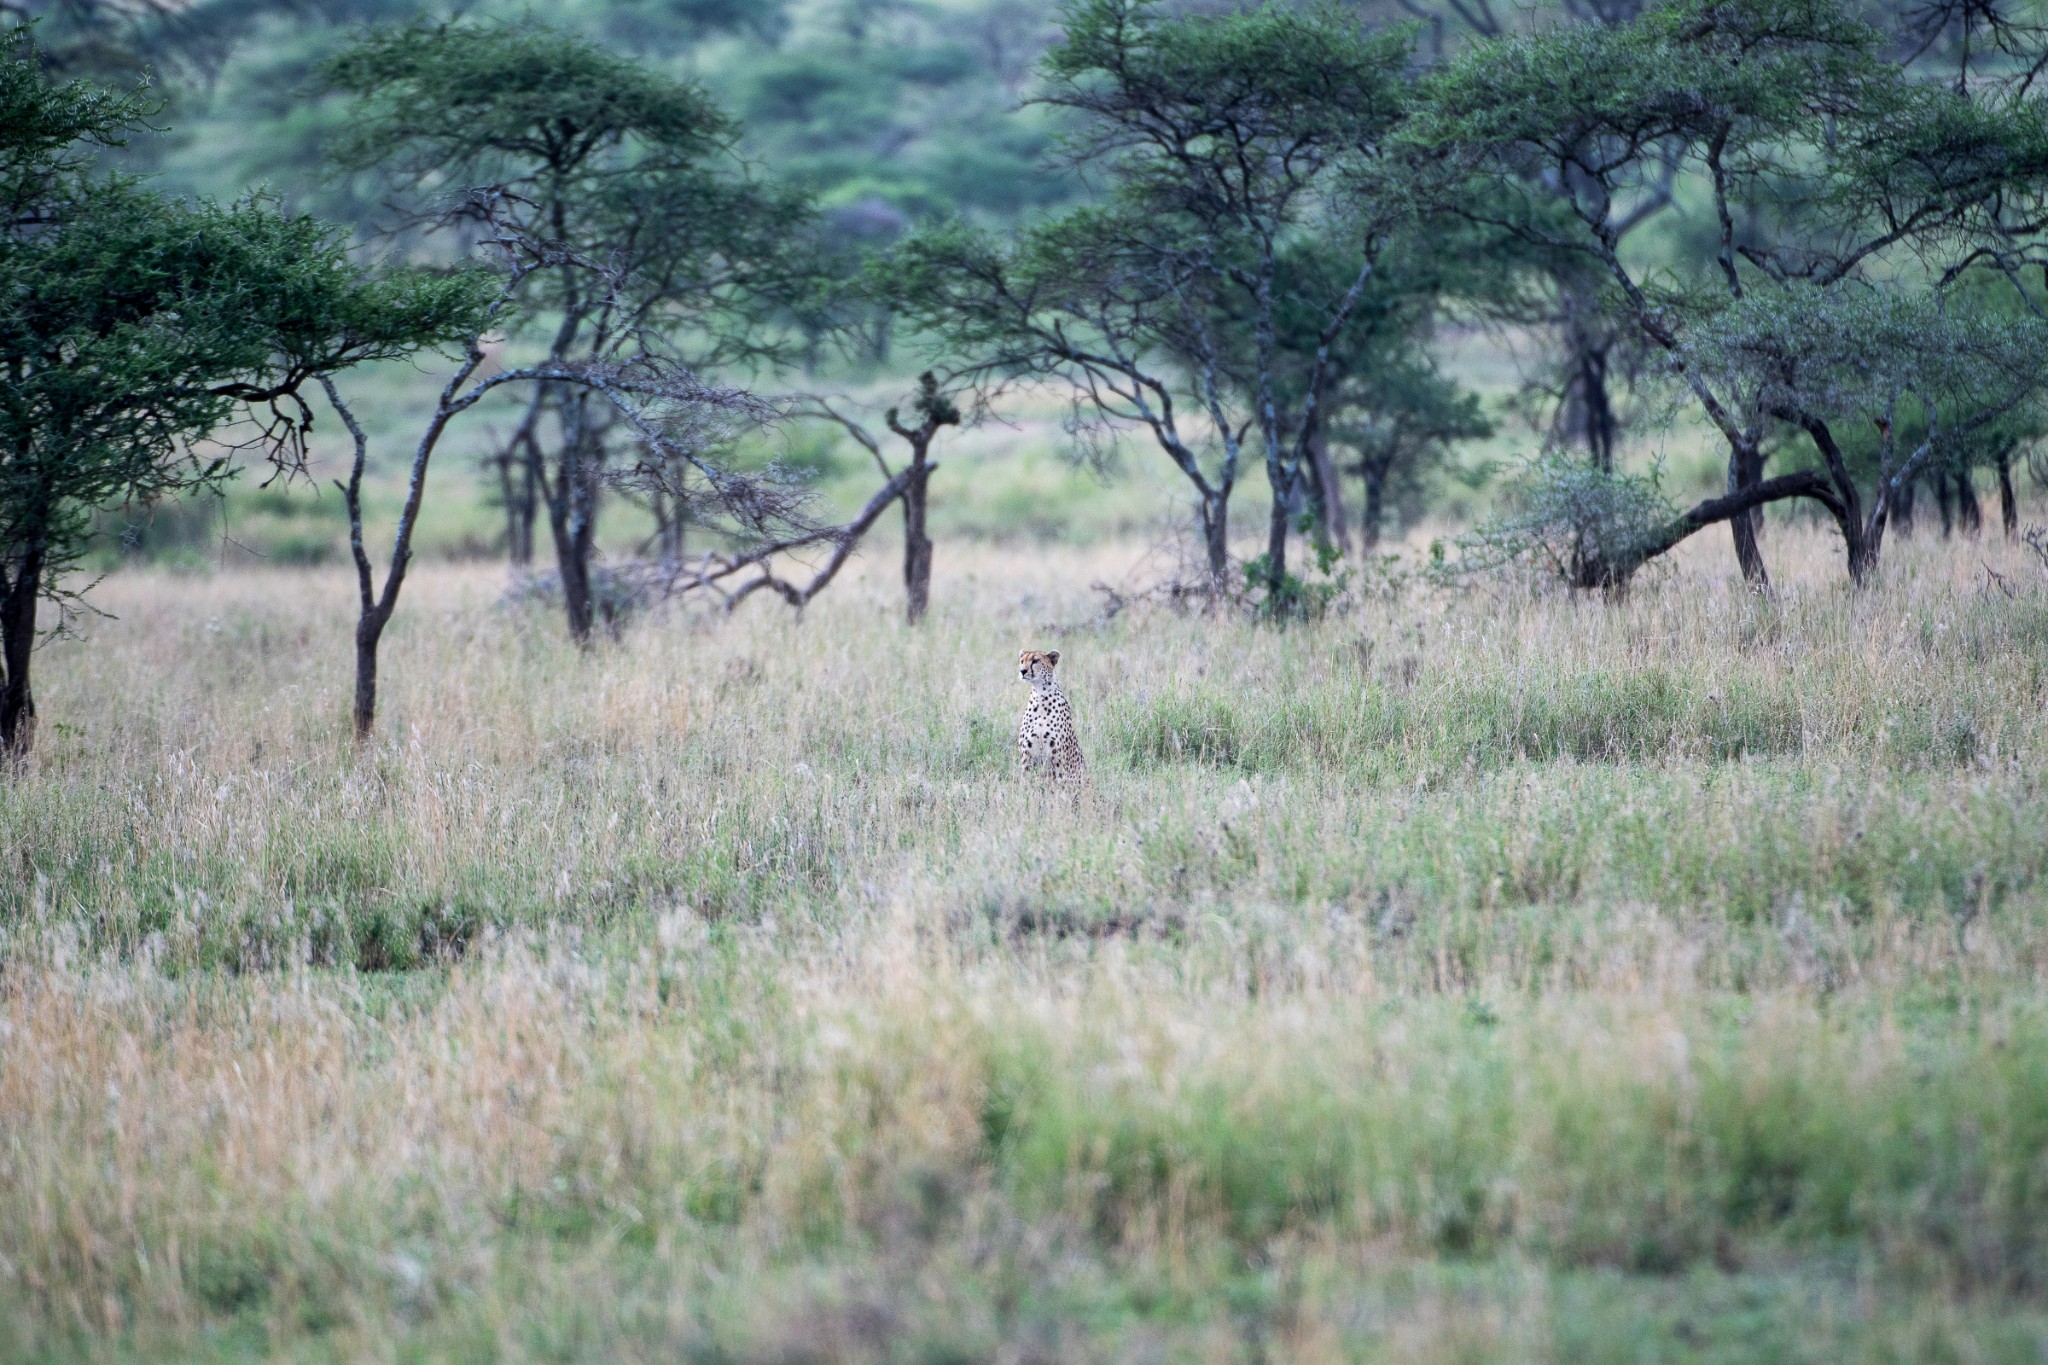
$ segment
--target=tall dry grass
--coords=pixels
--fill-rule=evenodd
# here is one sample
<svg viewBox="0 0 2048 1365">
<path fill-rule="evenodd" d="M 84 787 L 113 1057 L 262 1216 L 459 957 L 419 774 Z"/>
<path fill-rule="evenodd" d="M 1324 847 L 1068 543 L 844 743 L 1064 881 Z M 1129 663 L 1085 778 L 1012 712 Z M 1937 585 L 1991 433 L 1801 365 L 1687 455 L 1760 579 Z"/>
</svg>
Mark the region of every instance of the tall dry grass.
<svg viewBox="0 0 2048 1365">
<path fill-rule="evenodd" d="M 1131 551 L 946 552 L 928 626 L 906 632 L 882 561 L 797 621 L 772 611 L 644 623 L 586 658 L 558 641 L 555 621 L 496 606 L 497 578 L 477 569 L 423 573 L 389 644 L 381 739 L 361 754 L 346 741 L 346 585 L 321 573 L 115 578 L 99 599 L 119 617 L 45 655 L 42 748 L 0 793 L 0 1351 L 16 1356 L 613 1359 L 2037 1359 L 2048 1339 L 2047 800 L 2041 782 L 2048 578 L 2001 543 L 1900 546 L 1878 592 L 1850 594 L 1826 539 L 1787 529 L 1769 547 L 1785 590 L 1762 603 L 1724 580 L 1718 541 L 1616 607 L 1507 590 L 1408 590 L 1287 631 L 1148 611 L 1103 621 L 1088 582 L 1126 569 Z M 1059 647 L 1095 780 L 1075 801 L 1016 781 L 1010 752 L 1022 645 Z"/>
</svg>

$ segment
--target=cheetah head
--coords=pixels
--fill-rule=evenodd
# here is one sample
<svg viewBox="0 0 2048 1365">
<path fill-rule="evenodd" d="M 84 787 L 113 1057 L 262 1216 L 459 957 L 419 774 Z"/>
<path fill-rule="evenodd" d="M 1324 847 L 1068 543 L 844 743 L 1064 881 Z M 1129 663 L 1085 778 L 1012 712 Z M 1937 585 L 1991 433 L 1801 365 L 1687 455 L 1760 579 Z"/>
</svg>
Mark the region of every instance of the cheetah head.
<svg viewBox="0 0 2048 1365">
<path fill-rule="evenodd" d="M 1030 683 L 1035 690 L 1042 690 L 1052 684 L 1054 670 L 1062 655 L 1057 651 L 1045 652 L 1027 650 L 1019 652 L 1019 677 Z"/>
</svg>

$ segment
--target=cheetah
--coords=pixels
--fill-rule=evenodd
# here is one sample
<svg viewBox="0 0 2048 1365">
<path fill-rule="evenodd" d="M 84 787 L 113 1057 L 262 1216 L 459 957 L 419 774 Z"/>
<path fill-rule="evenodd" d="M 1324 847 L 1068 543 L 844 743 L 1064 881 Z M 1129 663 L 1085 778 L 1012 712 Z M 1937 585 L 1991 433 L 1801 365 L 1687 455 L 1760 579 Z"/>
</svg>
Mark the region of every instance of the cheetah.
<svg viewBox="0 0 2048 1365">
<path fill-rule="evenodd" d="M 1074 730 L 1071 707 L 1053 675 L 1061 656 L 1058 651 L 1020 651 L 1019 675 L 1032 686 L 1032 694 L 1024 709 L 1018 737 L 1020 766 L 1026 774 L 1048 772 L 1059 782 L 1077 782 L 1085 778 L 1085 762 Z"/>
</svg>

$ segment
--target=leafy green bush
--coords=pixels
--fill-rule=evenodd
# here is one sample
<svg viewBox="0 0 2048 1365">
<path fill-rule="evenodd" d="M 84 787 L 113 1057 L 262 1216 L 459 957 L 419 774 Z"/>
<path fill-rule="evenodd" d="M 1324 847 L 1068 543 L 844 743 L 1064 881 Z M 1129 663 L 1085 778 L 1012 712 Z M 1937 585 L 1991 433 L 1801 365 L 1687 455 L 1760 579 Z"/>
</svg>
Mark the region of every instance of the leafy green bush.
<svg viewBox="0 0 2048 1365">
<path fill-rule="evenodd" d="M 1527 462 L 1507 487 L 1508 511 L 1452 542 L 1461 552 L 1455 561 L 1437 560 L 1449 574 L 1531 569 L 1576 588 L 1624 586 L 1641 562 L 1644 549 L 1678 513 L 1663 495 L 1657 471 L 1642 475 L 1606 470 L 1562 452 L 1547 452 Z"/>
</svg>

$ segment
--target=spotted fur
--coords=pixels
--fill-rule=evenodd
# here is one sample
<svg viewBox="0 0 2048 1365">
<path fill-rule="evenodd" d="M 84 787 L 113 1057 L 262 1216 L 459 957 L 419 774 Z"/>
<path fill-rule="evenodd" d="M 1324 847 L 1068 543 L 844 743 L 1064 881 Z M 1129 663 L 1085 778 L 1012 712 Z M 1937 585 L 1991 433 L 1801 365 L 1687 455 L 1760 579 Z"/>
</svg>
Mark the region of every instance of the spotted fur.
<svg viewBox="0 0 2048 1365">
<path fill-rule="evenodd" d="M 1080 781 L 1085 775 L 1085 764 L 1073 724 L 1071 707 L 1053 673 L 1061 657 L 1058 651 L 1025 651 L 1019 653 L 1019 674 L 1033 689 L 1024 710 L 1018 737 L 1019 765 L 1027 775 L 1048 773 L 1060 782 Z"/>
</svg>

